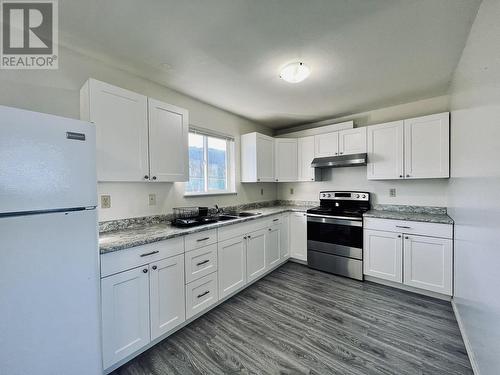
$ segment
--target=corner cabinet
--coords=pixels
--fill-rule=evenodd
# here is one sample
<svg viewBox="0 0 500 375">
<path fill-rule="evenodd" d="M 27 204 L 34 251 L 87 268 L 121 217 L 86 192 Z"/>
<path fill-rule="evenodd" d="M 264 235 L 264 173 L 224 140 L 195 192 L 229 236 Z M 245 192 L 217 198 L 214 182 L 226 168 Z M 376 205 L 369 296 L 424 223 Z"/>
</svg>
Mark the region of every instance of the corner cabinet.
<svg viewBox="0 0 500 375">
<path fill-rule="evenodd" d="M 274 138 L 266 135 L 255 132 L 252 133 L 241 135 L 241 182 L 275 182 L 275 151 Z"/>
<path fill-rule="evenodd" d="M 368 127 L 368 159 L 367 178 L 374 180 L 401 179 L 449 178 L 449 112 L 439 114 L 376 125 Z"/>
<path fill-rule="evenodd" d="M 93 79 L 89 79 L 80 90 L 80 117 L 95 124 L 96 128 L 97 174 L 98 181 L 136 182 L 143 181 L 171 182 L 188 180 L 188 111 L 184 109 Z"/>
</svg>

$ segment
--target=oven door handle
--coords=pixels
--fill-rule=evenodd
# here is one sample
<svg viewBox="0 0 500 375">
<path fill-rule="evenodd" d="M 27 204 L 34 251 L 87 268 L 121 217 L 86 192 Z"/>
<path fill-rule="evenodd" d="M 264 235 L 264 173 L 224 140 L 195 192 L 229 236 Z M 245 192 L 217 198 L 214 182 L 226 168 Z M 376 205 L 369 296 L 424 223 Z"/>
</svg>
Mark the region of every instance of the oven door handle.
<svg viewBox="0 0 500 375">
<path fill-rule="evenodd" d="M 347 217 L 326 217 L 321 215 L 311 214 L 307 214 L 307 222 L 314 222 L 328 224 L 336 224 L 341 225 L 350 226 L 363 227 L 362 219 L 358 219 Z"/>
</svg>

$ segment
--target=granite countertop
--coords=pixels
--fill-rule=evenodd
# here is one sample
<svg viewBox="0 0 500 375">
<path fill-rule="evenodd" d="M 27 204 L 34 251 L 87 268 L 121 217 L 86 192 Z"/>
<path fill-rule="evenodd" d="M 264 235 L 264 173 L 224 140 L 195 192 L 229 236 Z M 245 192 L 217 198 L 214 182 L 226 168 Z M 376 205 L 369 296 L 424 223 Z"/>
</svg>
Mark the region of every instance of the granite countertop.
<svg viewBox="0 0 500 375">
<path fill-rule="evenodd" d="M 402 220 L 422 222 L 436 223 L 445 224 L 452 224 L 455 222 L 445 213 L 422 212 L 402 211 L 396 211 L 379 209 L 376 209 L 365 212 L 363 216 L 366 217 L 397 220 Z"/>
<path fill-rule="evenodd" d="M 280 206 L 266 207 L 248 210 L 244 212 L 249 212 L 262 213 L 257 216 L 238 218 L 233 220 L 225 221 L 189 228 L 180 228 L 172 226 L 169 222 L 142 225 L 124 229 L 102 233 L 99 236 L 99 243 L 100 253 L 103 254 L 151 243 L 189 234 L 244 222 L 266 217 L 285 212 L 304 212 L 311 206 L 307 206 L 284 205 Z"/>
</svg>

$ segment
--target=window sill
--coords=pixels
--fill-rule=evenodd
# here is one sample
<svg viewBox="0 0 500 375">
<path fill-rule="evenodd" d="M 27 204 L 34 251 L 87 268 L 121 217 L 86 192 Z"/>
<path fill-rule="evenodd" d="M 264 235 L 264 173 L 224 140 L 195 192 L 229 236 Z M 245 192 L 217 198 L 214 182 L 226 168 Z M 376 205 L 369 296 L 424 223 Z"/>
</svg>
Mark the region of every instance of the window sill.
<svg viewBox="0 0 500 375">
<path fill-rule="evenodd" d="M 228 195 L 237 195 L 237 192 L 204 192 L 202 193 L 186 193 L 185 192 L 184 197 L 196 197 L 209 196 Z"/>
</svg>

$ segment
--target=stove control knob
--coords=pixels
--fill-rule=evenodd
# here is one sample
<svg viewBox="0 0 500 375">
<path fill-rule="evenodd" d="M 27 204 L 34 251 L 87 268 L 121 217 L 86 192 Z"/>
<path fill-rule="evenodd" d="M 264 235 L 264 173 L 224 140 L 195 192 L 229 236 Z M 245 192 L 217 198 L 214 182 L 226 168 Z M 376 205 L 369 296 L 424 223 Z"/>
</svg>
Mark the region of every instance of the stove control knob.
<svg viewBox="0 0 500 375">
<path fill-rule="evenodd" d="M 356 194 L 355 197 L 358 198 L 361 196 L 358 194 Z"/>
<path fill-rule="evenodd" d="M 362 196 L 363 199 L 367 197 L 366 196 L 364 193 Z"/>
<path fill-rule="evenodd" d="M 330 194 L 327 195 L 329 199 L 331 196 L 331 194 Z"/>
</svg>

